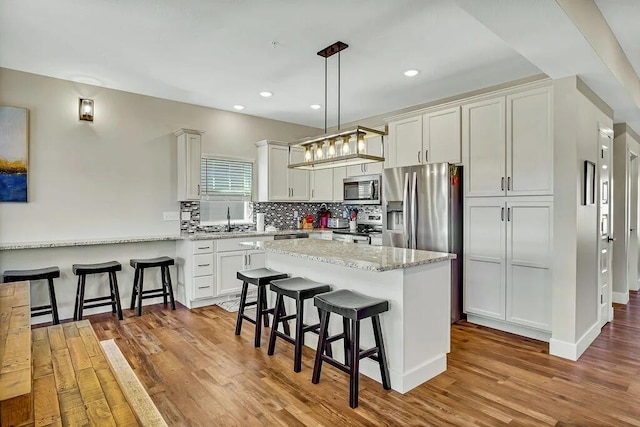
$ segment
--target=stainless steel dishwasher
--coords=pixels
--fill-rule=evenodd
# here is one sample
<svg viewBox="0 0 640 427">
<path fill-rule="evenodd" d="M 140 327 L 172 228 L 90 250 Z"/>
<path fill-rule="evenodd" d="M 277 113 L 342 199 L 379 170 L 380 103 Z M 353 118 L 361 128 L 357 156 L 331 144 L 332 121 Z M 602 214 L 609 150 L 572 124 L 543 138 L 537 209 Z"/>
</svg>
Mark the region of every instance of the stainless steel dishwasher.
<svg viewBox="0 0 640 427">
<path fill-rule="evenodd" d="M 295 232 L 297 233 L 284 234 L 274 235 L 274 240 L 293 239 L 306 238 L 310 237 L 308 233 L 299 233 Z"/>
</svg>

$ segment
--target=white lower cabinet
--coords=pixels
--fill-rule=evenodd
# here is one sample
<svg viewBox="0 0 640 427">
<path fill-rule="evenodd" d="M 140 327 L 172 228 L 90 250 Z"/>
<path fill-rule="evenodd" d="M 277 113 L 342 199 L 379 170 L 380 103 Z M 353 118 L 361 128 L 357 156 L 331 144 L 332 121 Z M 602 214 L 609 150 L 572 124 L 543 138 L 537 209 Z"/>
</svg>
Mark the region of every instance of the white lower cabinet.
<svg viewBox="0 0 640 427">
<path fill-rule="evenodd" d="M 242 282 L 237 279 L 237 272 L 245 270 L 265 267 L 266 259 L 264 251 L 259 250 L 247 249 L 243 242 L 260 241 L 273 240 L 273 236 L 262 236 L 264 237 L 226 239 L 216 241 L 215 255 L 216 267 L 216 294 L 219 296 L 240 293 L 242 286 Z"/>
<path fill-rule="evenodd" d="M 224 295 L 237 293 L 241 292 L 243 282 L 237 279 L 237 272 L 250 269 L 265 267 L 265 254 L 263 251 L 251 250 L 246 251 L 235 251 L 216 253 L 216 263 L 217 267 L 216 274 L 216 287 L 217 295 Z"/>
<path fill-rule="evenodd" d="M 464 265 L 464 311 L 469 314 L 547 332 L 551 331 L 551 269 L 553 201 L 546 197 L 524 199 L 500 197 L 496 198 L 465 198 Z"/>
<path fill-rule="evenodd" d="M 177 300 L 188 308 L 196 307 L 215 303 L 215 298 L 238 293 L 240 292 L 242 283 L 236 278 L 236 273 L 243 270 L 264 267 L 266 259 L 264 251 L 249 249 L 241 243 L 245 242 L 273 240 L 273 236 L 266 236 L 254 237 L 248 236 L 239 238 L 208 240 L 185 240 L 179 241 L 177 247 L 178 263 L 182 268 L 178 269 L 177 289 L 174 290 Z"/>
</svg>

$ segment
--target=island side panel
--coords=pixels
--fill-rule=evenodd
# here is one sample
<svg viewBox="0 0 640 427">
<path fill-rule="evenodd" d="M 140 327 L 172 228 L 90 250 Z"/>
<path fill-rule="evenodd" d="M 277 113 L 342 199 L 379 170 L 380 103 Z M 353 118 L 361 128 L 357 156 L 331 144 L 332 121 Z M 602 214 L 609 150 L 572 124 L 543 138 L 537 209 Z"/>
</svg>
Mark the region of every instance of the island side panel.
<svg viewBox="0 0 640 427">
<path fill-rule="evenodd" d="M 404 357 L 403 326 L 403 270 L 399 269 L 381 272 L 377 272 L 314 261 L 271 252 L 267 252 L 266 267 L 295 276 L 305 277 L 320 282 L 330 284 L 334 290 L 349 289 L 369 296 L 389 300 L 389 311 L 380 315 L 381 323 L 388 361 L 392 389 L 403 392 L 399 387 L 403 384 Z M 378 363 L 368 359 L 362 359 L 360 367 L 360 373 L 381 382 Z M 371 320 L 367 319 L 361 322 L 361 348 L 373 347 L 374 343 Z M 311 299 L 305 304 L 305 324 L 318 323 L 318 315 Z M 330 319 L 330 334 L 334 335 L 342 332 L 342 322 L 340 316 L 333 314 Z M 337 341 L 332 347 L 335 359 L 344 360 L 342 341 Z M 315 349 L 317 345 L 317 335 L 309 333 L 305 335 L 305 345 Z M 289 299 L 286 312 L 294 312 L 295 308 Z M 273 293 L 269 291 L 270 307 L 274 303 Z M 278 355 L 278 346 L 276 346 L 276 358 Z M 294 321 L 290 326 L 294 330 Z"/>
<path fill-rule="evenodd" d="M 404 358 L 403 362 L 404 370 L 402 390 L 406 392 L 445 371 L 447 366 L 446 356 L 450 349 L 451 276 L 451 261 L 447 260 L 440 262 L 404 269 L 404 305 Z"/>
</svg>

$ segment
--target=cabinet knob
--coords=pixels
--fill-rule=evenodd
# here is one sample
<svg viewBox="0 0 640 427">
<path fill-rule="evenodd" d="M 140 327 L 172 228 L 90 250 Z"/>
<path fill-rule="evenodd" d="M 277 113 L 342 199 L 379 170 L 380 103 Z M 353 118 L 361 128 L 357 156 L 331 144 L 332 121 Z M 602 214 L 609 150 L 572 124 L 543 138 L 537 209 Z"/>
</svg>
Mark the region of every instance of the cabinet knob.
<svg viewBox="0 0 640 427">
<path fill-rule="evenodd" d="M 421 163 L 421 150 L 418 150 L 417 157 L 418 163 Z"/>
</svg>

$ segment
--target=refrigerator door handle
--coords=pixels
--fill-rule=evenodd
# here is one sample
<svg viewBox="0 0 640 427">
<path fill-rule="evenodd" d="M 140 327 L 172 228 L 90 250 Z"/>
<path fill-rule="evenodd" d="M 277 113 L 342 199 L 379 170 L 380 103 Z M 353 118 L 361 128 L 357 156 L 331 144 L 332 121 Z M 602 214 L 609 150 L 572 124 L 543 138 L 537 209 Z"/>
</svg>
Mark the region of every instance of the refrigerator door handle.
<svg viewBox="0 0 640 427">
<path fill-rule="evenodd" d="M 413 172 L 412 182 L 411 197 L 411 244 L 410 248 L 417 249 L 417 208 L 418 204 L 417 197 L 418 197 L 417 190 L 417 172 Z"/>
<path fill-rule="evenodd" d="M 410 230 L 409 205 L 409 173 L 405 173 L 404 181 L 403 204 L 403 243 L 404 247 L 409 248 Z"/>
</svg>

